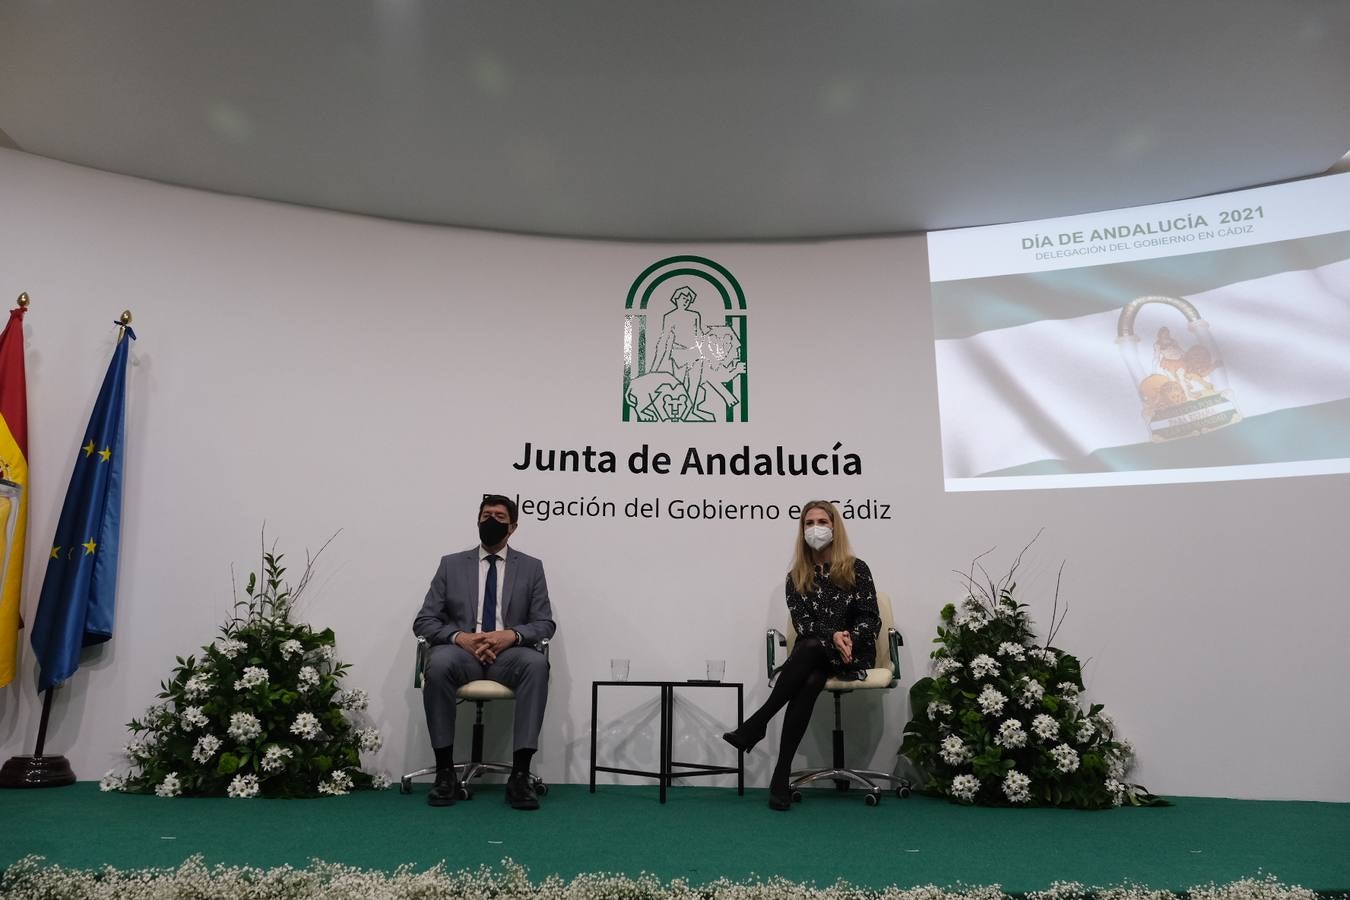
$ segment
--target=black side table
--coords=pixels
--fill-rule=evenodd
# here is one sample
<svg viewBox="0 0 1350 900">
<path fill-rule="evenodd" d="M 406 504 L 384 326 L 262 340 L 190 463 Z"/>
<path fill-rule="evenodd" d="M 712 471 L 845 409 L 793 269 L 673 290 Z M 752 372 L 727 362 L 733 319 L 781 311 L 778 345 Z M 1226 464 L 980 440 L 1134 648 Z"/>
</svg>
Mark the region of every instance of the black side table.
<svg viewBox="0 0 1350 900">
<path fill-rule="evenodd" d="M 674 699 L 676 688 L 730 688 L 736 691 L 738 728 L 743 719 L 743 683 L 692 681 L 610 681 L 592 681 L 590 764 L 590 793 L 596 792 L 596 772 L 618 773 L 658 779 L 660 787 L 660 803 L 665 804 L 667 791 L 673 779 L 721 774 L 737 774 L 738 794 L 744 795 L 744 753 L 738 750 L 736 767 L 710 765 L 702 763 L 678 762 L 672 760 Z M 644 771 L 597 765 L 597 716 L 599 687 L 642 687 L 659 689 L 660 703 L 659 771 Z M 676 767 L 690 771 L 675 771 Z"/>
</svg>

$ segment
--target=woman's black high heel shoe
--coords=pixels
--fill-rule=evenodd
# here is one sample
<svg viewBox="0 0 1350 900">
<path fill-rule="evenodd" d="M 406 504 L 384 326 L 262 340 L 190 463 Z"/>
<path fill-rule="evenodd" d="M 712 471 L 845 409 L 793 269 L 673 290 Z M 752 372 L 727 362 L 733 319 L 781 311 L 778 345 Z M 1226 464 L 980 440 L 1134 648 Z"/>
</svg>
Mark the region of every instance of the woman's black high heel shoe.
<svg viewBox="0 0 1350 900">
<path fill-rule="evenodd" d="M 764 731 L 757 734 L 745 734 L 737 729 L 722 734 L 722 739 L 743 753 L 749 753 L 753 748 L 764 736 Z"/>
<path fill-rule="evenodd" d="M 781 790 L 771 785 L 769 791 L 769 806 L 772 810 L 779 811 L 787 811 L 791 809 L 792 803 L 792 791 L 789 786 L 785 786 Z"/>
</svg>

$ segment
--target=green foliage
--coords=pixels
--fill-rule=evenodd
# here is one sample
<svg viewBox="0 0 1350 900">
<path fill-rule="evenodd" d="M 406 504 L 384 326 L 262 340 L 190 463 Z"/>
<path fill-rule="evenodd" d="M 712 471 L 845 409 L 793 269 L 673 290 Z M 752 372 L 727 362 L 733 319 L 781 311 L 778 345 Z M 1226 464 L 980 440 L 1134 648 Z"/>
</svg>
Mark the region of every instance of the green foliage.
<svg viewBox="0 0 1350 900">
<path fill-rule="evenodd" d="M 192 655 L 176 657 L 172 674 L 160 684 L 156 703 L 127 726 L 135 735 L 126 748 L 133 769 L 125 778 L 111 773 L 103 780 L 103 788 L 158 793 L 162 795 L 304 797 L 348 792 L 352 788 L 384 787 L 384 779 L 360 770 L 360 751 L 379 749 L 380 737 L 373 728 L 359 729 L 351 719 L 354 711 L 366 708 L 366 692 L 342 690 L 341 682 L 350 667 L 334 659 L 335 636 L 331 628 L 318 631 L 292 618 L 295 602 L 312 575 L 313 557 L 294 591 L 284 579 L 283 555 L 264 551 L 260 573 L 251 574 L 217 640 Z"/>
<path fill-rule="evenodd" d="M 1078 659 L 1051 644 L 1061 622 L 1057 583 L 1049 633 L 1039 646 L 1025 604 L 1016 599 L 1014 576 L 1021 559 L 1020 553 L 1007 575 L 995 582 L 975 560 L 969 573 L 961 573 L 970 591 L 961 603 L 943 606 L 933 652 L 933 675 L 916 681 L 910 691 L 912 718 L 906 726 L 900 752 L 925 773 L 924 789 L 960 803 L 987 805 L 1042 805 L 1094 809 L 1123 804 L 1156 805 L 1165 803 L 1142 788 L 1124 781 L 1134 754 L 1129 744 L 1116 736 L 1114 724 L 1098 703 L 1084 709 L 1080 702 L 1083 669 Z"/>
</svg>

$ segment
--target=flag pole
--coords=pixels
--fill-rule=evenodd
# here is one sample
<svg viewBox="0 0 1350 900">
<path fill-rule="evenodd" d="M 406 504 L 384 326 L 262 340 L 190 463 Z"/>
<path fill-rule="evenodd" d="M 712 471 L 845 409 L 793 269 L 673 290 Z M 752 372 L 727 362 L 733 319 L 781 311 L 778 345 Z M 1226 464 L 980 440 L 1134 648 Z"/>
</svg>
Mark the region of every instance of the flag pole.
<svg viewBox="0 0 1350 900">
<path fill-rule="evenodd" d="M 48 687 L 44 692 L 44 697 L 34 755 L 36 757 L 42 757 L 45 743 L 53 697 L 53 688 Z"/>
<path fill-rule="evenodd" d="M 76 777 L 66 757 L 62 755 L 47 756 L 43 753 L 53 697 L 54 688 L 50 687 L 45 690 L 35 753 L 31 756 L 16 755 L 5 762 L 0 769 L 0 788 L 34 788 L 67 786 L 75 783 Z"/>
</svg>

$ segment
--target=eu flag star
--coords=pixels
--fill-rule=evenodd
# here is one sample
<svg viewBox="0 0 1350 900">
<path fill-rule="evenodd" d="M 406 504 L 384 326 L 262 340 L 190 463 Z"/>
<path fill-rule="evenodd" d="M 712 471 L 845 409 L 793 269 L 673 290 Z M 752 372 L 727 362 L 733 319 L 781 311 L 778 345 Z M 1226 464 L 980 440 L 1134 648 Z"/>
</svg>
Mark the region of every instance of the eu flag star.
<svg viewBox="0 0 1350 900">
<path fill-rule="evenodd" d="M 51 551 L 50 558 L 55 559 L 60 559 L 60 546 L 54 546 Z"/>
<path fill-rule="evenodd" d="M 112 452 L 110 447 L 106 447 L 102 450 L 98 452 L 102 462 L 106 462 L 110 459 Z"/>
<path fill-rule="evenodd" d="M 89 443 L 82 448 L 87 458 L 92 456 L 96 448 L 92 438 Z"/>
<path fill-rule="evenodd" d="M 91 538 L 90 540 L 81 545 L 85 548 L 85 555 L 91 555 L 94 553 L 97 546 L 96 542 Z"/>
</svg>

